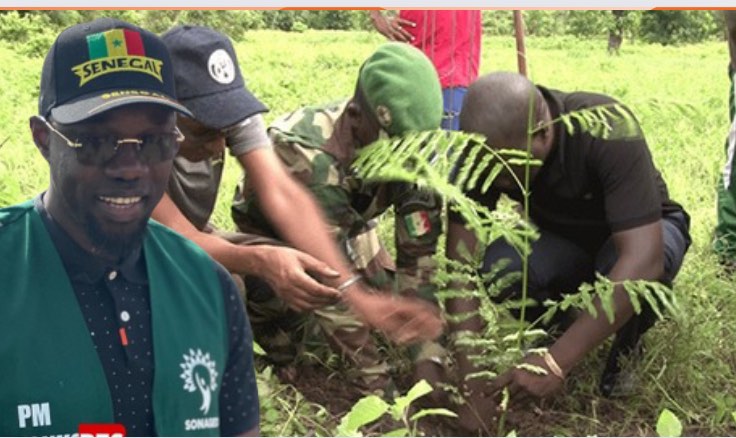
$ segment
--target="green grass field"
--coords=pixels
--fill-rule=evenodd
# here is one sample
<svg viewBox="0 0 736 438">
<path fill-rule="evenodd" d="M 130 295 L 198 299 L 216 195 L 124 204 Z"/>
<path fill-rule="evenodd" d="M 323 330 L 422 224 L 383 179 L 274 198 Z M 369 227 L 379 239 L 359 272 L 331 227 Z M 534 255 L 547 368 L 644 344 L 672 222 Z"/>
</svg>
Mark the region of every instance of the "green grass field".
<svg viewBox="0 0 736 438">
<path fill-rule="evenodd" d="M 657 165 L 668 184 L 672 198 L 682 203 L 691 215 L 693 243 L 674 288 L 684 315 L 677 321 L 663 321 L 646 335 L 647 356 L 633 368 L 639 380 L 632 396 L 604 400 L 595 393 L 605 351 L 590 357 L 571 374 L 565 394 L 517 417 L 518 423 L 506 427 L 520 435 L 656 435 L 655 425 L 661 409 L 668 408 L 680 418 L 688 435 L 736 435 L 736 299 L 733 280 L 720 277 L 718 264 L 710 250 L 711 234 L 715 221 L 715 186 L 724 158 L 723 145 L 728 128 L 727 109 L 727 46 L 725 42 L 673 47 L 632 44 L 625 40 L 619 56 L 608 56 L 604 39 L 581 40 L 562 38 L 527 38 L 527 55 L 531 79 L 543 85 L 568 91 L 581 90 L 609 93 L 630 106 L 640 120 Z M 350 95 L 360 63 L 382 39 L 376 34 L 364 32 L 309 31 L 299 34 L 257 30 L 236 45 L 240 63 L 250 89 L 271 108 L 267 121 L 302 104 L 318 103 Z M 41 59 L 29 59 L 16 53 L 11 45 L 0 43 L 0 144 L 0 207 L 23 200 L 40 192 L 48 183 L 48 168 L 31 141 L 27 118 L 36 113 Z M 306 411 L 321 412 L 327 425 L 335 418 L 314 406 L 304 407 L 299 395 L 279 387 L 272 378 L 262 377 L 269 393 L 283 396 L 284 403 L 270 402 L 264 410 L 263 433 L 329 433 L 329 429 L 305 427 L 282 428 L 286 420 L 299 422 Z M 481 71 L 516 70 L 516 57 L 513 37 L 484 38 Z M 232 228 L 228 205 L 241 171 L 229 160 L 214 222 L 224 228 Z"/>
</svg>

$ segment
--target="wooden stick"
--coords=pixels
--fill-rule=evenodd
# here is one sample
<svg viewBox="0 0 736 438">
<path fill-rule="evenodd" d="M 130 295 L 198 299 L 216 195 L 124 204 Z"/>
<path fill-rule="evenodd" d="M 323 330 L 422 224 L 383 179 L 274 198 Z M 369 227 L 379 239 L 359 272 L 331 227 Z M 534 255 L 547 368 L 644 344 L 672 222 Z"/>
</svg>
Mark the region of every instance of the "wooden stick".
<svg viewBox="0 0 736 438">
<path fill-rule="evenodd" d="M 527 76 L 527 72 L 526 57 L 524 41 L 524 26 L 522 12 L 519 10 L 514 10 L 513 12 L 515 33 L 517 52 L 517 58 L 518 70 L 520 74 Z"/>
</svg>

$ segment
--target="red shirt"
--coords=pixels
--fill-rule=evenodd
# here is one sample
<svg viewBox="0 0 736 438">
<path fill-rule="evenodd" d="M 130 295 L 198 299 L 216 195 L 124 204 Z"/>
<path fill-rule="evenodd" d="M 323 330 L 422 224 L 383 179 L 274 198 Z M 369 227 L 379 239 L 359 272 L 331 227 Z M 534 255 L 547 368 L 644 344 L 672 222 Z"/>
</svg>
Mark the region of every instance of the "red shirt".
<svg viewBox="0 0 736 438">
<path fill-rule="evenodd" d="M 399 16 L 416 24 L 415 28 L 406 25 L 405 29 L 414 36 L 413 45 L 423 51 L 433 63 L 437 71 L 443 88 L 458 86 L 466 87 L 477 78 L 480 56 L 481 36 L 482 32 L 480 11 L 476 10 L 401 10 Z"/>
</svg>

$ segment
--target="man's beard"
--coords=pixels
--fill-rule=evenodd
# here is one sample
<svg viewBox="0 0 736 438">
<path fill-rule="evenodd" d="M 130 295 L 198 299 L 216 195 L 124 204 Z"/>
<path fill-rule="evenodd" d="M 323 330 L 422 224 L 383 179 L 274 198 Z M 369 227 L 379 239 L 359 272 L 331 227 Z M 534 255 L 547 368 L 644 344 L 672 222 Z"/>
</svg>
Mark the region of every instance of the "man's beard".
<svg viewBox="0 0 736 438">
<path fill-rule="evenodd" d="M 118 260 L 122 260 L 133 251 L 140 247 L 146 230 L 147 220 L 143 220 L 139 223 L 124 232 L 112 232 L 108 230 L 104 230 L 96 219 L 89 214 L 86 221 L 89 239 L 97 252 L 102 253 Z"/>
</svg>

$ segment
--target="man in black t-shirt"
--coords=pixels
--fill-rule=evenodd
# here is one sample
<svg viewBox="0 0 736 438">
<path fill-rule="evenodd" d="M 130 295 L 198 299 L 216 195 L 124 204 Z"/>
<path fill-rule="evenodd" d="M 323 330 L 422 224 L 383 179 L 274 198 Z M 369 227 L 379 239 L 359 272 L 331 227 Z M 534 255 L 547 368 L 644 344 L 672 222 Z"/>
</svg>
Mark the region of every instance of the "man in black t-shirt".
<svg viewBox="0 0 736 438">
<path fill-rule="evenodd" d="M 531 220 L 539 229 L 540 237 L 530 245 L 528 294 L 540 305 L 526 309 L 526 318 L 532 322 L 545 312 L 541 303 L 548 299 L 559 299 L 562 293 L 574 293 L 581 283 L 594 281 L 596 271 L 613 281 L 650 280 L 670 284 L 677 273 L 690 242 L 688 215 L 680 205 L 670 200 L 665 183 L 654 166 L 647 144 L 633 115 L 610 97 L 586 92 L 565 93 L 534 85 L 523 76 L 512 73 L 493 73 L 480 78 L 469 88 L 461 115 L 461 130 L 483 134 L 492 149 L 526 149 L 529 129 L 529 108 L 533 108 L 531 152 L 543 165 L 531 168 L 529 211 Z M 512 403 L 527 397 L 545 397 L 562 388 L 564 377 L 586 354 L 612 334 L 619 332 L 601 386 L 604 395 L 609 393 L 618 370 L 618 354 L 634 347 L 640 334 L 650 326 L 652 320 L 646 312 L 636 317 L 626 292 L 618 286 L 614 293 L 615 317 L 612 325 L 601 310 L 596 317 L 582 312 L 549 348 L 546 355 L 528 355 L 523 361 L 549 370 L 547 375 L 536 375 L 522 368 L 515 368 L 495 379 L 490 388 L 468 386 L 472 395 L 470 408 L 464 408 L 462 422 L 473 427 L 476 408 L 481 418 L 489 419 L 497 396 L 494 392 L 506 387 L 510 389 Z M 514 166 L 500 173 L 486 193 L 476 188 L 468 195 L 493 210 L 502 192 L 518 202 L 524 198 L 515 180 L 524 181 L 524 166 Z M 594 129 L 583 129 L 575 119 L 571 119 L 574 131 L 558 121 L 561 115 L 602 106 L 623 117 L 611 117 L 611 129 L 604 135 Z M 478 241 L 458 215 L 451 214 L 447 239 L 448 256 L 461 259 L 460 241 L 473 251 Z M 486 249 L 482 271 L 488 272 L 493 264 L 501 259 L 512 260 L 504 272 L 521 271 L 521 261 L 516 250 L 503 240 L 497 240 Z M 471 300 L 449 300 L 448 312 L 458 314 L 472 310 L 479 305 Z M 477 317 L 455 325 L 452 330 L 479 330 L 483 323 Z M 520 298 L 520 281 L 502 292 L 499 299 Z M 465 357 L 458 357 L 460 373 L 464 375 L 474 370 Z"/>
</svg>

